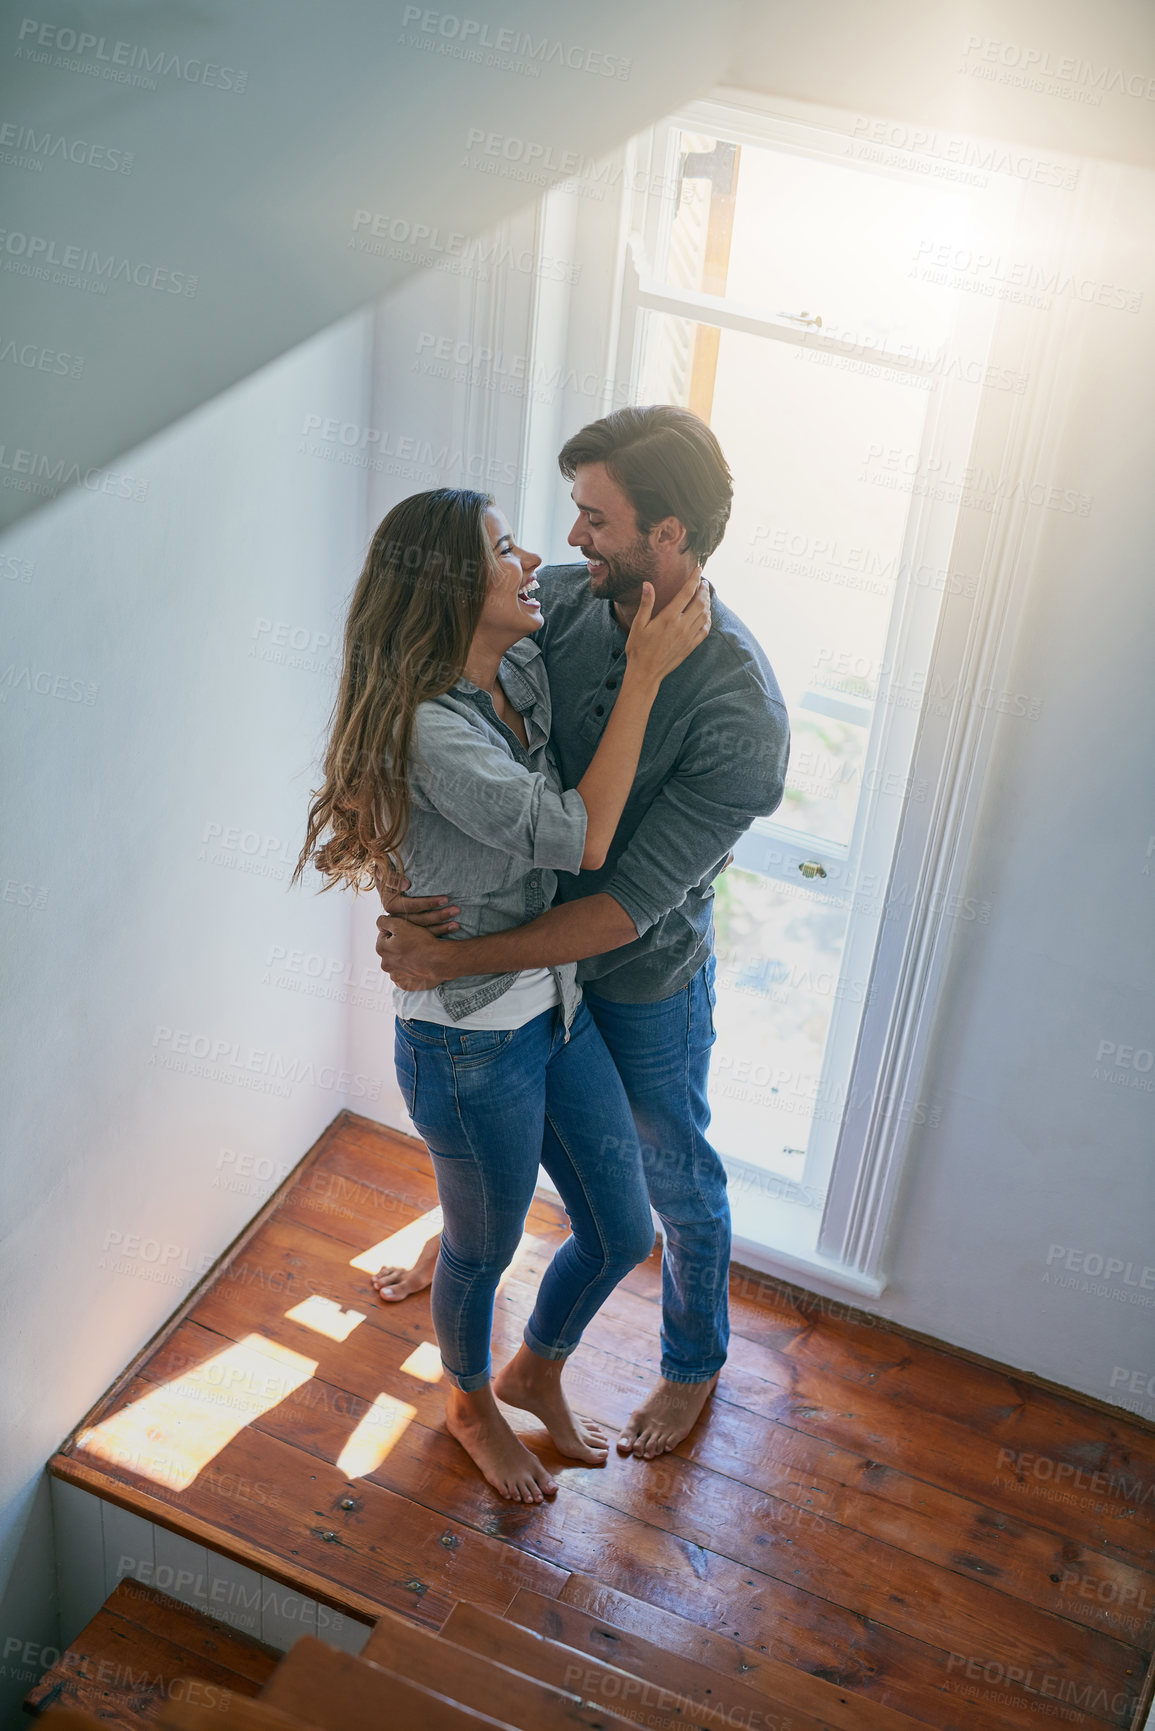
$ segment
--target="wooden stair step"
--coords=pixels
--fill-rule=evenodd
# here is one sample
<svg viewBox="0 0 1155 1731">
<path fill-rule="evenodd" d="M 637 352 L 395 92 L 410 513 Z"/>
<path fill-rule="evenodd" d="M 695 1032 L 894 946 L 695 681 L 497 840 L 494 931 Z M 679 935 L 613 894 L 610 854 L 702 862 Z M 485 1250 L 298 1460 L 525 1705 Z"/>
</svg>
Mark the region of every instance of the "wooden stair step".
<svg viewBox="0 0 1155 1731">
<path fill-rule="evenodd" d="M 660 1675 L 648 1675 L 633 1666 L 630 1652 L 595 1653 L 568 1640 L 564 1623 L 571 1622 L 575 1631 L 586 1614 L 567 1606 L 568 1618 L 556 1618 L 557 1633 L 545 1633 L 462 1602 L 454 1609 L 438 1639 L 447 1639 L 570 1691 L 577 1691 L 595 1712 L 594 1723 L 642 1722 L 652 1731 L 696 1731 L 703 1723 L 759 1726 L 766 1731 L 828 1731 L 827 1722 L 785 1708 L 779 1716 L 768 1698 L 689 1662 L 671 1663 L 671 1655 L 663 1655 Z"/>
<path fill-rule="evenodd" d="M 155 1731 L 220 1731 L 226 1726 L 228 1731 L 317 1731 L 313 1724 L 261 1700 L 222 1692 L 216 1705 L 210 1707 L 183 1701 L 171 1701 L 166 1704 L 155 1722 Z"/>
<path fill-rule="evenodd" d="M 400 1617 L 384 1614 L 372 1631 L 359 1657 L 426 1686 L 434 1678 L 439 1692 L 463 1704 L 480 1708 L 522 1731 L 548 1731 L 554 1727 L 583 1727 L 590 1731 L 626 1726 L 630 1722 L 617 1714 L 583 1704 L 581 1688 L 560 1682 L 560 1672 L 578 1656 L 559 1652 L 552 1676 L 524 1668 L 485 1639 L 459 1642 L 448 1625 L 470 1608 L 458 1603 L 440 1633 L 433 1633 Z M 483 1628 L 510 1629 L 499 1615 L 482 1609 Z"/>
<path fill-rule="evenodd" d="M 183 1695 L 191 1699 L 202 1689 L 208 1705 L 224 1690 L 243 1696 L 256 1695 L 281 1658 L 274 1649 L 146 1585 L 123 1579 L 93 1619 L 24 1698 L 29 1712 L 42 1713 L 50 1706 L 71 1707 L 93 1713 L 101 1724 L 131 1731 L 153 1723 L 160 1703 Z"/>
<path fill-rule="evenodd" d="M 289 1712 L 320 1731 L 426 1731 L 517 1731 L 514 1726 L 450 1699 L 432 1686 L 422 1685 L 369 1661 L 326 1646 L 314 1637 L 304 1636 L 295 1643 L 263 1690 L 260 1700 Z"/>
<path fill-rule="evenodd" d="M 735 1685 L 741 1689 L 743 1702 L 751 1697 L 797 1716 L 803 1714 L 835 1731 L 915 1731 L 920 1723 L 903 1713 L 725 1636 L 587 1577 L 574 1574 L 556 1600 L 522 1589 L 506 1612 L 507 1619 L 632 1671 L 646 1680 L 681 1689 L 700 1701 L 703 1680 L 723 1679 L 727 1702 Z"/>
</svg>

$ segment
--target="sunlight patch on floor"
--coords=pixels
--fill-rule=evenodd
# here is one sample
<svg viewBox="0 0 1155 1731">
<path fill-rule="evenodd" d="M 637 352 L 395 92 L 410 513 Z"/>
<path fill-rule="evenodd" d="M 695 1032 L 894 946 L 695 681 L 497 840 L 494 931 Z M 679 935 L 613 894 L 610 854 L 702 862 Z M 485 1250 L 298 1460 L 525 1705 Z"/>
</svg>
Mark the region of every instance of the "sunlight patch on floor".
<svg viewBox="0 0 1155 1731">
<path fill-rule="evenodd" d="M 402 1372 L 426 1383 L 437 1383 L 443 1375 L 443 1366 L 438 1348 L 433 1342 L 425 1341 L 418 1345 L 400 1367 Z"/>
<path fill-rule="evenodd" d="M 337 1461 L 338 1468 L 349 1478 L 365 1477 L 375 1471 L 387 1457 L 416 1414 L 416 1408 L 383 1393 L 377 1396 L 369 1410 L 359 1422 L 346 1443 Z"/>
<path fill-rule="evenodd" d="M 187 1489 L 201 1472 L 244 1428 L 284 1400 L 312 1378 L 318 1363 L 259 1334 L 249 1334 L 171 1381 L 154 1388 L 84 1432 L 77 1438 L 77 1447 L 92 1456 L 175 1490 Z"/>
<path fill-rule="evenodd" d="M 321 1334 L 334 1341 L 344 1342 L 358 1325 L 366 1319 L 366 1313 L 343 1309 L 337 1301 L 315 1293 L 285 1313 L 288 1319 Z"/>
<path fill-rule="evenodd" d="M 437 1207 L 426 1212 L 393 1234 L 351 1259 L 350 1266 L 374 1275 L 384 1266 L 412 1267 L 426 1243 L 441 1232 L 442 1210 Z"/>
</svg>

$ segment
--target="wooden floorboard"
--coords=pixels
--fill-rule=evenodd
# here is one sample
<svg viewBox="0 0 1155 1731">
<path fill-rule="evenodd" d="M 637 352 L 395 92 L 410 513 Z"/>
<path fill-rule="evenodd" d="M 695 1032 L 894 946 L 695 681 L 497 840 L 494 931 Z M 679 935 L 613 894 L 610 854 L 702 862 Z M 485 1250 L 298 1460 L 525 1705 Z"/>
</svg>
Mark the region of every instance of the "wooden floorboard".
<svg viewBox="0 0 1155 1731">
<path fill-rule="evenodd" d="M 388 1607 L 436 1629 L 460 1600 L 501 1613 L 520 1590 L 556 1598 L 574 1573 L 701 1626 L 944 1731 L 1063 1722 L 1128 1727 L 1155 1640 L 1155 1442 L 1142 1426 L 897 1332 L 813 1309 L 772 1285 L 734 1270 L 732 1354 L 704 1420 L 675 1454 L 650 1464 L 613 1456 L 604 1470 L 566 1465 L 527 1414 L 515 1423 L 562 1483 L 557 1501 L 535 1510 L 507 1504 L 491 1492 L 444 1429 L 427 1293 L 390 1307 L 377 1302 L 359 1260 L 437 1204 L 431 1169 L 420 1143 L 344 1114 L 230 1257 L 87 1420 L 87 1447 L 70 1438 L 53 1469 L 362 1617 Z M 617 1426 L 645 1392 L 657 1366 L 660 1269 L 654 1258 L 625 1281 L 591 1325 L 567 1372 L 575 1407 Z M 542 1271 L 565 1229 L 557 1209 L 539 1198 L 498 1303 L 493 1352 L 498 1363 L 516 1347 Z"/>
<path fill-rule="evenodd" d="M 512 1624 L 523 1645 L 526 1638 L 594 1658 L 672 1692 L 693 1724 L 696 1715 L 691 1702 L 714 1708 L 706 1723 L 764 1727 L 769 1731 L 915 1731 L 919 1722 L 856 1693 L 852 1696 L 828 1681 L 699 1628 L 574 1574 L 557 1600 L 524 1591 L 518 1594 L 503 1620 L 468 1605 L 457 1605 L 438 1639 L 483 1641 L 494 1647 L 503 1644 L 515 1654 L 518 1644 L 500 1631 Z M 598 1609 L 612 1607 L 614 1621 L 603 1621 Z M 654 1640 L 640 1636 L 639 1623 L 653 1632 Z M 530 1648 L 527 1661 L 536 1657 L 536 1649 Z"/>
</svg>

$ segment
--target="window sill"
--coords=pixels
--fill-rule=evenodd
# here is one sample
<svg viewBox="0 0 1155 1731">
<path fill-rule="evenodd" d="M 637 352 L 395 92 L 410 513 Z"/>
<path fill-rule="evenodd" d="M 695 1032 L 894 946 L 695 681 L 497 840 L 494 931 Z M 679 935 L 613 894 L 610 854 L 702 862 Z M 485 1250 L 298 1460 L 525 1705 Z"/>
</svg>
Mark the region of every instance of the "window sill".
<svg viewBox="0 0 1155 1731">
<path fill-rule="evenodd" d="M 816 1246 L 822 1219 L 822 1209 L 787 1197 L 751 1192 L 748 1179 L 731 1184 L 730 1196 L 733 1225 L 732 1257 L 737 1262 L 758 1272 L 809 1285 L 828 1286 L 860 1296 L 877 1298 L 888 1284 L 885 1275 L 873 1276 L 819 1252 Z"/>
</svg>

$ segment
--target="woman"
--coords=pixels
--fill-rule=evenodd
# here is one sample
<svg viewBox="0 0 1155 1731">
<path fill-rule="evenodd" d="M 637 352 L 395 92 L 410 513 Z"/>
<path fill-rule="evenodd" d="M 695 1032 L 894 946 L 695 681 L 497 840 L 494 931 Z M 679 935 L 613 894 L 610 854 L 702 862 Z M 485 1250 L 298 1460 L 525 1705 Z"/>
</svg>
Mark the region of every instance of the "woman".
<svg viewBox="0 0 1155 1731">
<path fill-rule="evenodd" d="M 352 600 L 322 788 L 314 797 L 296 877 L 311 856 L 328 882 L 393 891 L 404 877 L 416 895 L 447 879 L 465 886 L 457 931 L 462 938 L 519 925 L 550 906 L 557 872 L 602 865 L 634 778 L 647 720 L 659 684 L 709 632 L 708 590 L 696 580 L 655 619 L 648 583 L 626 646 L 626 673 L 598 750 L 578 788 L 563 790 L 549 747 L 550 705 L 543 661 L 531 638 L 543 622 L 533 574 L 541 559 L 517 546 L 500 511 L 481 493 L 443 489 L 402 501 L 380 523 Z M 605 1462 L 606 1436 L 572 1414 L 560 1385 L 563 1365 L 592 1316 L 625 1273 L 650 1253 L 653 1231 L 635 1129 L 618 1074 L 582 1000 L 573 963 L 519 973 L 460 979 L 427 992 L 396 992 L 395 1066 L 407 1109 L 432 1154 L 444 1219 L 430 1305 L 447 1380 L 446 1424 L 494 1488 L 510 1500 L 537 1503 L 558 1488 L 540 1461 L 521 1444 L 498 1408 L 498 1399 L 532 1412 L 545 1424 L 560 1452 L 591 1465 Z M 495 1289 L 520 1240 L 541 1163 L 559 1190 L 573 1229 L 545 1271 L 519 1352 L 493 1379 L 490 1346 Z"/>
</svg>

